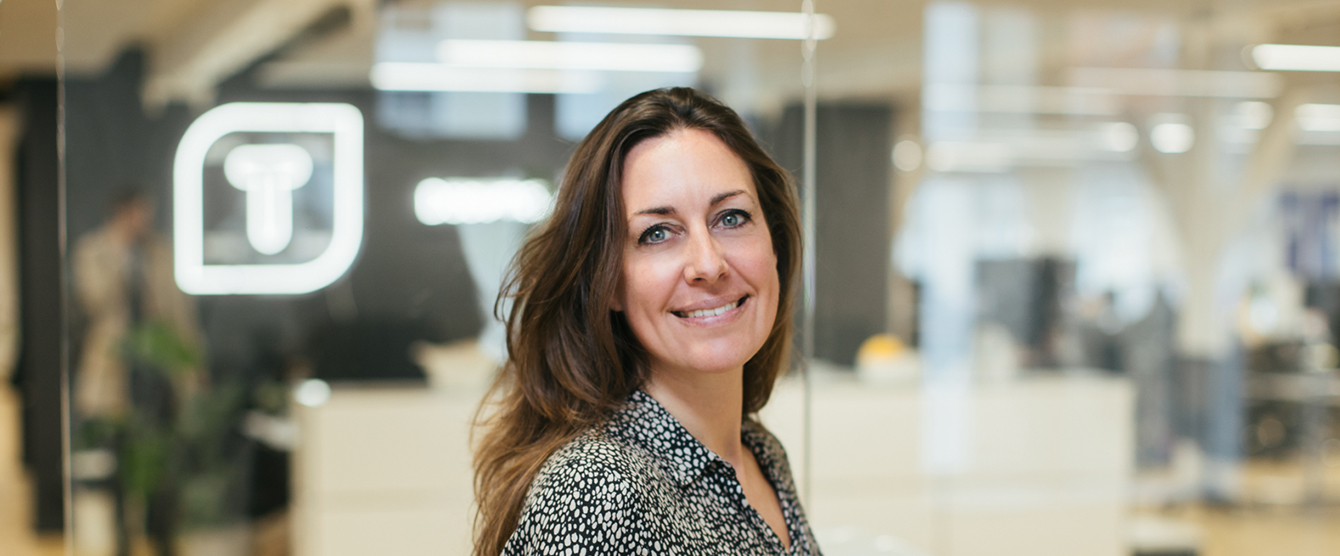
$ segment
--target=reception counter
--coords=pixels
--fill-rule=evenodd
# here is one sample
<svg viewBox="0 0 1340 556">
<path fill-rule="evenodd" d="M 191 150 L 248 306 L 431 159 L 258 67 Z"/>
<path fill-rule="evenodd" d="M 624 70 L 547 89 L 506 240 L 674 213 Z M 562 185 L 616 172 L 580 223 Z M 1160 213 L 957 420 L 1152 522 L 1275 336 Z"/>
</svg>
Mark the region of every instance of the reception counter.
<svg viewBox="0 0 1340 556">
<path fill-rule="evenodd" d="M 973 385 L 945 396 L 915 383 L 868 384 L 838 372 L 813 381 L 810 458 L 804 457 L 804 388 L 800 380 L 784 379 L 760 417 L 786 445 L 808 512 L 826 555 L 915 554 L 952 556 L 1053 555 L 1115 556 L 1126 553 L 1124 517 L 1132 457 L 1132 392 L 1126 381 L 1088 373 L 1028 374 L 1012 381 Z M 484 390 L 484 380 L 437 380 L 424 386 L 335 387 L 328 401 L 318 407 L 294 407 L 301 433 L 294 457 L 294 545 L 298 556 L 335 556 L 372 554 L 469 554 L 473 492 L 469 445 L 470 421 Z M 953 403 L 953 412 L 934 405 Z"/>
</svg>

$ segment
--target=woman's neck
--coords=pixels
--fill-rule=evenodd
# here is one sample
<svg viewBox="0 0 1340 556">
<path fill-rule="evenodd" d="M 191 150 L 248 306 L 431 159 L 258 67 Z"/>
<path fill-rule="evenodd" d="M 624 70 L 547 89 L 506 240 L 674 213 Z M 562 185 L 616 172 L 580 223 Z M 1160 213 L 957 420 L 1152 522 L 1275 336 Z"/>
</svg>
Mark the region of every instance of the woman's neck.
<svg viewBox="0 0 1340 556">
<path fill-rule="evenodd" d="M 742 449 L 741 435 L 743 386 L 742 382 L 743 368 L 725 373 L 704 373 L 691 371 L 669 372 L 658 372 L 654 369 L 643 389 L 683 425 L 698 441 L 739 470 L 742 459 Z"/>
</svg>

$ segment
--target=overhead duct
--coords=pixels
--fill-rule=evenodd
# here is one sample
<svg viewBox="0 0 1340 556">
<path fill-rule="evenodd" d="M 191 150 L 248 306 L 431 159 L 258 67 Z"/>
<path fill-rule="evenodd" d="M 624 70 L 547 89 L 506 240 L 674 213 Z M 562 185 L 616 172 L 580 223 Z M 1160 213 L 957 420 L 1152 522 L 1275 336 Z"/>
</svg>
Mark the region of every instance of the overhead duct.
<svg viewBox="0 0 1340 556">
<path fill-rule="evenodd" d="M 353 7 L 349 0 L 228 0 L 210 5 L 167 38 L 154 45 L 153 69 L 145 85 L 144 97 L 147 105 L 161 105 L 174 100 L 181 100 L 197 104 L 212 103 L 215 87 L 222 81 L 278 50 L 307 35 L 315 28 L 323 28 L 332 11 L 345 11 Z M 356 4 L 370 4 L 360 0 Z"/>
</svg>

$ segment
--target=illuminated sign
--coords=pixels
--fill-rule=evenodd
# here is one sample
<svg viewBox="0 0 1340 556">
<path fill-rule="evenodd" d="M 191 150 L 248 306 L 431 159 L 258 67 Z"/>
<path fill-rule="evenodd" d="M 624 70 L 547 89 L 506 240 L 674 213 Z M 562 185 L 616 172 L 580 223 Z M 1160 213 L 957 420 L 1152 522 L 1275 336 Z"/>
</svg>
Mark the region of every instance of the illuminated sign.
<svg viewBox="0 0 1340 556">
<path fill-rule="evenodd" d="M 318 290 L 342 276 L 352 264 L 361 244 L 363 229 L 363 119 L 357 108 L 347 104 L 311 103 L 229 103 L 211 109 L 194 121 L 181 139 L 174 162 L 174 229 L 175 275 L 178 286 L 186 293 L 201 295 L 250 294 L 298 294 Z M 332 169 L 333 210 L 329 245 L 318 256 L 305 262 L 276 264 L 206 264 L 204 244 L 204 170 L 209 149 L 224 136 L 235 133 L 326 134 L 333 136 Z M 293 191 L 307 183 L 313 172 L 312 156 L 296 143 L 242 144 L 230 150 L 222 166 L 229 185 L 246 193 L 246 235 L 252 249 L 270 256 L 287 248 L 293 236 Z"/>
<path fill-rule="evenodd" d="M 429 178 L 422 181 L 416 186 L 414 194 L 414 208 L 417 219 L 425 225 L 486 223 L 505 220 L 527 223 L 538 222 L 548 215 L 552 207 L 552 196 L 541 180 Z"/>
<path fill-rule="evenodd" d="M 239 146 L 231 150 L 224 164 L 225 174 L 231 185 L 246 192 L 246 229 L 249 242 L 259 252 L 269 255 L 275 254 L 287 247 L 293 236 L 292 191 L 306 184 L 312 173 L 312 159 L 306 150 L 295 144 L 254 144 Z"/>
</svg>

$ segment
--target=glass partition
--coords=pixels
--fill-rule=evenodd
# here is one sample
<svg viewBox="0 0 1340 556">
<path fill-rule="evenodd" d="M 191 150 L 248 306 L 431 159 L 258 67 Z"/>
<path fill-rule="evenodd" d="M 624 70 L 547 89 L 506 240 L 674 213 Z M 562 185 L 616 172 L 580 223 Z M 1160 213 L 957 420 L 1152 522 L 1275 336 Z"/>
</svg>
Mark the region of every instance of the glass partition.
<svg viewBox="0 0 1340 556">
<path fill-rule="evenodd" d="M 774 25 L 751 22 L 783 7 L 760 1 L 712 7 L 673 1 L 652 12 L 603 11 L 531 2 L 400 0 L 389 2 L 292 2 L 275 0 L 215 6 L 207 2 L 144 4 L 142 14 L 116 16 L 113 31 L 97 2 L 64 5 L 65 198 L 69 313 L 73 543 L 75 554 L 467 554 L 473 525 L 470 422 L 506 348 L 494 305 L 506 266 L 532 226 L 546 217 L 565 162 L 580 139 L 615 105 L 640 91 L 667 86 L 698 86 L 733 106 L 787 167 L 799 173 L 802 143 L 800 52 L 802 17 L 795 6 Z"/>
<path fill-rule="evenodd" d="M 1337 432 L 1334 286 L 1335 137 L 1325 122 L 1335 110 L 1338 67 L 1319 61 L 1336 53 L 1331 11 L 1211 1 L 1191 6 L 1125 2 L 1072 3 L 936 1 L 915 4 L 819 2 L 839 31 L 818 50 L 815 329 L 810 385 L 809 507 L 827 554 L 1242 554 L 1273 550 L 1319 554 L 1335 548 Z"/>
<path fill-rule="evenodd" d="M 61 9 L 64 278 L 70 538 L 73 554 L 469 554 L 473 520 L 470 421 L 506 350 L 494 303 L 507 265 L 525 236 L 545 218 L 574 145 L 615 105 L 639 91 L 693 85 L 731 105 L 801 186 L 807 239 L 806 287 L 796 313 L 796 355 L 759 418 L 785 445 L 822 552 L 832 555 L 1328 554 L 1340 545 L 1340 376 L 1336 372 L 1340 111 L 1334 8 L 1304 3 L 1207 2 L 1192 6 L 1118 0 L 1082 3 L 864 0 L 568 3 L 469 0 L 246 1 L 66 2 Z"/>
</svg>

